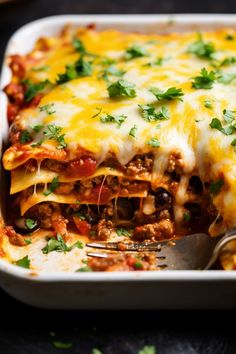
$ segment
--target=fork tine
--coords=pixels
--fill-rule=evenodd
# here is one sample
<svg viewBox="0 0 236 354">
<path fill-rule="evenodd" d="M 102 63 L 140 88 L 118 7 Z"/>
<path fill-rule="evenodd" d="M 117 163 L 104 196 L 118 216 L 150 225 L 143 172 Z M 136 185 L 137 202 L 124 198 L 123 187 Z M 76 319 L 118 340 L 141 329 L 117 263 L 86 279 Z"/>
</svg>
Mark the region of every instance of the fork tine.
<svg viewBox="0 0 236 354">
<path fill-rule="evenodd" d="M 109 254 L 107 253 L 102 253 L 98 252 L 100 253 L 96 252 L 87 252 L 87 256 L 91 257 L 106 258 L 107 258 Z"/>
<path fill-rule="evenodd" d="M 161 249 L 161 243 L 159 242 L 150 242 L 134 243 L 114 242 L 94 242 L 92 243 L 87 243 L 86 246 L 88 247 L 102 249 L 106 250 L 125 251 L 132 251 L 136 252 L 145 251 L 160 251 Z"/>
</svg>

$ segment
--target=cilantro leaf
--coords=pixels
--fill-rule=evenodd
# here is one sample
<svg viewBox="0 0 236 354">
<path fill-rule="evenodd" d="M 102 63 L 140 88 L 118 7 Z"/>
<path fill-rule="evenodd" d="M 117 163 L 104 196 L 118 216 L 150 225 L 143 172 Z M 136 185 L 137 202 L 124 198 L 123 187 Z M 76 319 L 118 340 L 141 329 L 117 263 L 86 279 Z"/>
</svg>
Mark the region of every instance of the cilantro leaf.
<svg viewBox="0 0 236 354">
<path fill-rule="evenodd" d="M 229 135 L 233 134 L 234 128 L 231 124 L 230 126 L 224 128 L 222 125 L 221 121 L 217 118 L 213 118 L 210 124 L 210 126 L 212 129 L 216 129 L 223 133 L 225 135 Z"/>
<path fill-rule="evenodd" d="M 128 60 L 129 60 L 141 57 L 149 55 L 148 54 L 148 52 L 146 48 L 141 46 L 142 45 L 135 44 L 127 49 L 125 55 L 125 59 Z"/>
<path fill-rule="evenodd" d="M 40 125 L 33 125 L 32 128 L 36 133 L 40 132 L 44 126 L 39 124 Z"/>
<path fill-rule="evenodd" d="M 54 341 L 52 341 L 53 346 L 58 349 L 68 349 L 72 348 L 73 344 L 70 342 Z"/>
<path fill-rule="evenodd" d="M 52 104 L 47 104 L 43 106 L 39 106 L 39 111 L 41 112 L 45 111 L 48 115 L 51 115 L 55 113 L 56 111 L 52 108 L 54 107 L 54 103 L 50 103 Z"/>
<path fill-rule="evenodd" d="M 53 237 L 50 237 L 48 240 L 47 245 L 42 249 L 42 253 L 47 254 L 54 251 L 59 252 L 70 252 L 72 249 L 77 248 L 82 249 L 83 247 L 83 243 L 79 241 L 75 242 L 72 246 L 67 246 L 67 245 L 64 240 L 60 233 L 57 233 L 57 238 Z"/>
<path fill-rule="evenodd" d="M 25 243 L 25 244 L 30 245 L 28 244 L 32 244 L 32 240 L 30 239 L 24 239 Z"/>
<path fill-rule="evenodd" d="M 132 83 L 121 79 L 111 84 L 107 89 L 110 97 L 136 97 L 135 84 Z"/>
<path fill-rule="evenodd" d="M 25 84 L 26 88 L 24 95 L 25 100 L 26 102 L 30 102 L 38 93 L 44 90 L 46 86 L 50 83 L 49 80 L 46 80 L 38 83 L 34 83 L 29 80 L 24 80 L 23 83 Z"/>
<path fill-rule="evenodd" d="M 215 52 L 215 49 L 213 43 L 204 41 L 200 33 L 199 35 L 199 39 L 193 43 L 188 47 L 188 53 L 194 54 L 195 55 L 200 58 L 207 59 L 212 59 Z"/>
<path fill-rule="evenodd" d="M 213 104 L 212 106 L 213 101 L 209 99 L 205 99 L 204 101 L 204 105 L 205 107 L 210 109 L 213 108 Z"/>
<path fill-rule="evenodd" d="M 123 124 L 127 117 L 126 115 L 117 115 L 113 116 L 109 114 L 108 114 L 105 116 L 100 117 L 100 121 L 103 123 L 113 123 L 117 124 L 117 128 L 121 128 L 119 127 Z"/>
<path fill-rule="evenodd" d="M 120 236 L 130 237 L 131 236 L 131 232 L 124 228 L 117 228 L 116 231 L 117 235 Z"/>
<path fill-rule="evenodd" d="M 80 39 L 75 37 L 74 39 L 73 37 L 72 45 L 75 50 L 80 53 L 83 53 L 83 55 L 86 51 L 85 47 L 83 43 Z"/>
<path fill-rule="evenodd" d="M 28 229 L 34 229 L 37 225 L 37 221 L 34 220 L 29 218 L 26 218 L 25 223 Z"/>
<path fill-rule="evenodd" d="M 224 183 L 223 179 L 219 179 L 218 181 L 212 182 L 211 182 L 209 187 L 210 191 L 210 193 L 215 194 L 219 193 L 224 184 Z"/>
<path fill-rule="evenodd" d="M 236 62 L 236 57 L 227 57 L 221 61 L 217 66 L 219 67 L 226 66 L 233 64 L 235 64 Z"/>
<path fill-rule="evenodd" d="M 193 78 L 192 85 L 193 88 L 200 89 L 211 89 L 215 80 L 217 79 L 216 74 L 214 71 L 207 71 L 206 68 L 202 68 L 200 72 L 200 75 Z"/>
<path fill-rule="evenodd" d="M 26 130 L 25 130 L 21 132 L 20 135 L 20 143 L 24 144 L 25 143 L 32 141 L 32 139 L 29 132 Z"/>
<path fill-rule="evenodd" d="M 160 147 L 160 142 L 157 138 L 153 137 L 155 138 L 151 138 L 147 143 L 149 145 L 154 148 L 156 148 Z"/>
<path fill-rule="evenodd" d="M 51 194 L 59 185 L 59 181 L 58 177 L 54 177 L 51 183 L 49 188 L 45 191 L 44 190 L 43 195 L 47 196 Z"/>
<path fill-rule="evenodd" d="M 221 73 L 219 77 L 218 78 L 218 82 L 222 83 L 223 84 L 229 84 L 234 80 L 236 79 L 236 73 Z"/>
<path fill-rule="evenodd" d="M 92 65 L 90 61 L 86 61 L 82 58 L 84 57 L 82 55 L 79 60 L 78 60 L 73 64 L 68 64 L 64 73 L 58 75 L 58 77 L 56 81 L 57 84 L 61 84 L 77 78 L 82 77 L 90 76 L 92 73 Z"/>
<path fill-rule="evenodd" d="M 129 134 L 129 136 L 133 136 L 131 137 L 135 138 L 137 133 L 137 129 L 138 129 L 136 125 L 135 125 L 130 129 Z"/>
<path fill-rule="evenodd" d="M 169 119 L 169 112 L 167 107 L 163 106 L 161 107 L 160 111 L 156 111 L 154 106 L 150 104 L 146 104 L 148 105 L 139 105 L 139 106 L 141 110 L 142 117 L 148 122 L 153 122 L 159 120 L 165 120 Z"/>
<path fill-rule="evenodd" d="M 236 137 L 231 143 L 231 145 L 235 147 L 236 145 Z"/>
<path fill-rule="evenodd" d="M 146 67 L 152 67 L 159 66 L 163 65 L 163 64 L 165 60 L 163 57 L 160 57 L 155 60 L 156 61 L 146 63 L 146 64 L 143 65 Z"/>
<path fill-rule="evenodd" d="M 29 260 L 28 255 L 26 255 L 26 256 L 16 261 L 16 265 L 24 268 L 29 269 L 30 267 L 30 258 Z"/>
<path fill-rule="evenodd" d="M 76 272 L 89 272 L 93 271 L 91 267 L 87 266 L 83 266 L 85 267 L 82 267 L 76 270 Z"/>
<path fill-rule="evenodd" d="M 162 91 L 159 89 L 155 87 L 151 87 L 153 88 L 150 88 L 150 92 L 152 92 L 158 101 L 167 100 L 173 100 L 177 99 L 178 100 L 182 100 L 182 96 L 184 95 L 181 88 L 172 87 L 166 90 L 167 91 Z"/>
<path fill-rule="evenodd" d="M 154 346 L 145 346 L 140 350 L 139 350 L 138 354 L 156 354 L 156 350 Z"/>
<path fill-rule="evenodd" d="M 43 133 L 45 137 L 51 140 L 53 139 L 57 141 L 59 145 L 58 144 L 57 149 L 62 149 L 67 147 L 67 144 L 64 139 L 65 134 L 60 134 L 62 130 L 62 127 L 57 126 L 53 124 L 47 126 Z"/>
<path fill-rule="evenodd" d="M 105 81 L 109 82 L 109 75 L 114 76 L 120 77 L 124 75 L 125 73 L 125 71 L 118 68 L 114 65 L 112 65 L 102 71 L 99 76 L 100 77 L 104 79 Z"/>
</svg>

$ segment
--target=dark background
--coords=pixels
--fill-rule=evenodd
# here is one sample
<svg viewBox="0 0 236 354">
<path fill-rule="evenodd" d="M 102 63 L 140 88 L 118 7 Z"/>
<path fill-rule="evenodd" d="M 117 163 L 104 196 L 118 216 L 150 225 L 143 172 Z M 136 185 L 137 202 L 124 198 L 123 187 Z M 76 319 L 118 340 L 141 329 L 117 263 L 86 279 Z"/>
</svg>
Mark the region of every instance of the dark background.
<svg viewBox="0 0 236 354">
<path fill-rule="evenodd" d="M 54 311 L 35 309 L 19 303 L 0 290 L 0 354 L 34 354 L 59 353 L 64 351 L 53 347 L 52 342 L 55 339 L 74 343 L 72 349 L 63 350 L 68 353 L 91 354 L 93 348 L 98 348 L 105 354 L 137 354 L 139 349 L 146 345 L 155 345 L 157 354 L 236 354 L 236 337 L 235 324 L 236 312 L 232 311 L 127 311 L 109 311 L 105 312 L 85 311 Z M 116 1 L 100 0 L 23 0 L 0 6 L 0 61 L 8 39 L 17 28 L 28 22 L 38 18 L 51 15 L 72 13 L 76 14 L 91 13 L 236 13 L 236 0 L 230 0 L 120 0 Z M 55 332 L 55 337 L 50 336 L 50 332 Z"/>
</svg>

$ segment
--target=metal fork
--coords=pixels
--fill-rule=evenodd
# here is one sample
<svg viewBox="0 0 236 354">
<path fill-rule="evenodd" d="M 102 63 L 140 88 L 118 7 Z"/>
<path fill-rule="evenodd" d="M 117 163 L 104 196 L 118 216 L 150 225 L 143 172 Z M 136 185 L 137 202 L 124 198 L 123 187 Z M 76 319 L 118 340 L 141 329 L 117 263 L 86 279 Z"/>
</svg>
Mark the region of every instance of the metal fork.
<svg viewBox="0 0 236 354">
<path fill-rule="evenodd" d="M 166 270 L 204 270 L 211 269 L 217 260 L 224 246 L 231 241 L 236 239 L 236 227 L 223 235 L 212 237 L 204 233 L 197 233 L 182 237 L 182 238 L 170 241 L 152 242 L 130 242 L 122 243 L 122 247 L 124 247 L 126 252 L 157 252 L 157 266 Z M 87 244 L 87 247 L 95 248 L 100 250 L 113 251 L 121 251 L 121 242 L 94 242 Z M 93 257 L 100 257 L 104 258 L 109 256 L 109 253 L 102 253 L 97 251 L 95 252 L 87 252 L 87 255 Z"/>
</svg>

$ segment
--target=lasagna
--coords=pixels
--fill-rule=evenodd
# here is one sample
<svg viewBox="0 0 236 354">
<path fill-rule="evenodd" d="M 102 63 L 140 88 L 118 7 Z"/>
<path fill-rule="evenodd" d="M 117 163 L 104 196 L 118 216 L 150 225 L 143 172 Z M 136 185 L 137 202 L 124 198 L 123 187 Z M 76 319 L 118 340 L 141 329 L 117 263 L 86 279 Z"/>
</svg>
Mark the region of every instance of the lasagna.
<svg viewBox="0 0 236 354">
<path fill-rule="evenodd" d="M 8 97 L 9 145 L 3 156 L 3 167 L 10 172 L 10 192 L 7 224 L 1 229 L 4 236 L 15 246 L 28 247 L 28 233 L 37 234 L 38 229 L 46 230 L 47 238 L 42 253 L 72 250 L 76 243 L 70 245 L 72 234 L 94 240 L 105 241 L 116 239 L 133 241 L 166 240 L 196 232 L 209 232 L 213 237 L 236 225 L 236 98 L 236 33 L 230 29 L 199 33 L 190 32 L 161 35 L 157 34 L 124 33 L 113 30 L 97 31 L 93 25 L 86 28 L 64 28 L 59 36 L 39 38 L 32 51 L 24 55 L 11 55 L 8 60 L 12 75 L 11 82 L 3 89 Z M 102 261 L 93 258 L 86 267 L 96 270 L 112 270 L 155 269 L 155 260 L 152 255 L 140 254 L 137 262 L 136 256 L 121 254 Z"/>
</svg>

